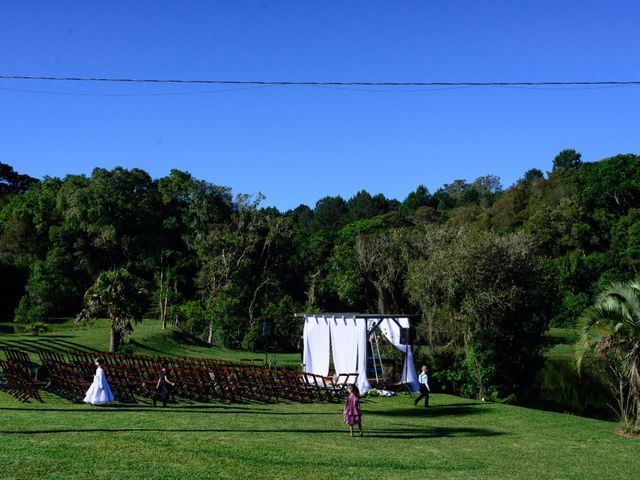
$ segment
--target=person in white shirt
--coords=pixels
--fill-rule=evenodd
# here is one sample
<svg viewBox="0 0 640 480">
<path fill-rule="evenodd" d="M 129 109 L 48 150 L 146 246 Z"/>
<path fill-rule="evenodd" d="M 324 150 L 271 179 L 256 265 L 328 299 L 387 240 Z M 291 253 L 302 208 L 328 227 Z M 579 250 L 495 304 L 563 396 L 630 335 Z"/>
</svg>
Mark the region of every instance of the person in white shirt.
<svg viewBox="0 0 640 480">
<path fill-rule="evenodd" d="M 428 381 L 427 366 L 423 365 L 421 368 L 421 372 L 418 377 L 420 393 L 418 397 L 414 402 L 415 406 L 417 406 L 420 400 L 423 398 L 425 399 L 425 407 L 429 407 L 429 395 L 430 389 Z"/>
</svg>

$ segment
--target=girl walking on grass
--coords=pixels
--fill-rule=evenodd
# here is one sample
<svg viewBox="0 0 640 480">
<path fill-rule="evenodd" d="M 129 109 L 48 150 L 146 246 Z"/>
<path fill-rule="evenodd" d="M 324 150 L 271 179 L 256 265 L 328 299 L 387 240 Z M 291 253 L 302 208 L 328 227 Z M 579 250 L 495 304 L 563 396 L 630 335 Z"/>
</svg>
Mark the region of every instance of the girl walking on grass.
<svg viewBox="0 0 640 480">
<path fill-rule="evenodd" d="M 349 394 L 346 400 L 343 415 L 343 422 L 347 425 L 349 425 L 349 435 L 353 437 L 353 425 L 357 424 L 359 428 L 359 433 L 361 437 L 363 434 L 361 419 L 361 412 L 359 400 L 359 391 L 357 385 L 350 385 L 346 388 Z"/>
</svg>

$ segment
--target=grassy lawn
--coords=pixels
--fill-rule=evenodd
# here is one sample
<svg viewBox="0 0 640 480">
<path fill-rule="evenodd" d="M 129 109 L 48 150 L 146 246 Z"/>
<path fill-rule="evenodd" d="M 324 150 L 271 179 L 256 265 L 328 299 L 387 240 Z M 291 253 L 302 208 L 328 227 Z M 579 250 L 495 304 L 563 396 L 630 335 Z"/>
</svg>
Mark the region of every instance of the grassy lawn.
<svg viewBox="0 0 640 480">
<path fill-rule="evenodd" d="M 341 404 L 201 404 L 181 400 L 167 409 L 155 408 L 145 399 L 134 405 L 114 404 L 104 407 L 74 404 L 45 392 L 44 403 L 23 404 L 0 391 L 0 479 L 154 479 L 290 479 L 308 478 L 331 479 L 401 479 L 408 478 L 478 479 L 608 479 L 634 478 L 640 470 L 640 441 L 618 437 L 613 433 L 616 423 L 513 406 L 477 402 L 446 395 L 432 395 L 432 406 L 428 409 L 414 407 L 409 396 L 363 399 L 365 437 L 348 438 L 341 422 Z M 37 336 L 0 330 L 0 347 L 9 346 L 35 351 L 36 346 L 54 349 L 106 350 L 108 342 L 108 322 L 100 320 L 90 327 L 77 328 L 68 320 L 53 325 L 50 332 Z M 136 353 L 160 355 L 188 355 L 229 359 L 262 358 L 261 354 L 212 348 L 175 330 L 162 332 L 157 321 L 148 320 L 138 325 L 132 339 Z M 278 355 L 278 364 L 296 366 L 298 355 Z M 567 332 L 551 332 L 564 339 Z"/>
<path fill-rule="evenodd" d="M 363 400 L 365 438 L 349 438 L 341 421 L 341 406 L 334 404 L 198 404 L 181 402 L 166 409 L 155 409 L 147 403 L 101 407 L 72 404 L 51 395 L 45 395 L 45 404 L 22 404 L 0 392 L 0 479 L 50 478 L 55 479 L 143 479 L 156 478 L 179 479 L 307 478 L 340 479 L 432 478 L 447 479 L 489 478 L 610 479 L 633 478 L 640 469 L 640 442 L 615 436 L 613 423 L 504 405 L 480 403 L 444 395 L 434 395 L 430 409 L 414 408 L 408 396 Z"/>
</svg>

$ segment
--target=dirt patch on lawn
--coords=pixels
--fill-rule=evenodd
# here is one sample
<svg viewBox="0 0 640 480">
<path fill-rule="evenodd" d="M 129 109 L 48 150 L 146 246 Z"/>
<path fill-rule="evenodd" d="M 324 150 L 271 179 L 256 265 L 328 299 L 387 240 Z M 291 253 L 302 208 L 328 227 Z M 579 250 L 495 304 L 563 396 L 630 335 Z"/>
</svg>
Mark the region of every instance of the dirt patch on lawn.
<svg viewBox="0 0 640 480">
<path fill-rule="evenodd" d="M 640 433 L 632 434 L 624 431 L 624 429 L 620 428 L 616 428 L 614 431 L 616 434 L 622 437 L 634 439 L 640 439 Z"/>
</svg>

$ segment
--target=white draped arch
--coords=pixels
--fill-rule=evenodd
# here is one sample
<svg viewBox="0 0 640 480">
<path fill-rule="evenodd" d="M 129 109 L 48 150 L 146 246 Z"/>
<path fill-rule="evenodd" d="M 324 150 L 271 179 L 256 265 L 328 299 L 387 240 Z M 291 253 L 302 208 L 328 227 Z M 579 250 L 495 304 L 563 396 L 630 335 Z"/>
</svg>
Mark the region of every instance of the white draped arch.
<svg viewBox="0 0 640 480">
<path fill-rule="evenodd" d="M 334 367 L 337 374 L 348 373 L 358 373 L 357 384 L 361 392 L 365 392 L 371 388 L 366 374 L 368 337 L 378 328 L 388 340 L 405 355 L 401 382 L 408 384 L 413 391 L 418 391 L 418 384 L 411 346 L 400 343 L 400 328 L 409 328 L 411 315 L 384 315 L 321 313 L 318 314 L 295 314 L 304 318 L 303 343 L 304 341 L 303 360 L 305 371 L 318 375 L 327 376 L 329 371 L 330 358 L 332 354 Z"/>
</svg>

